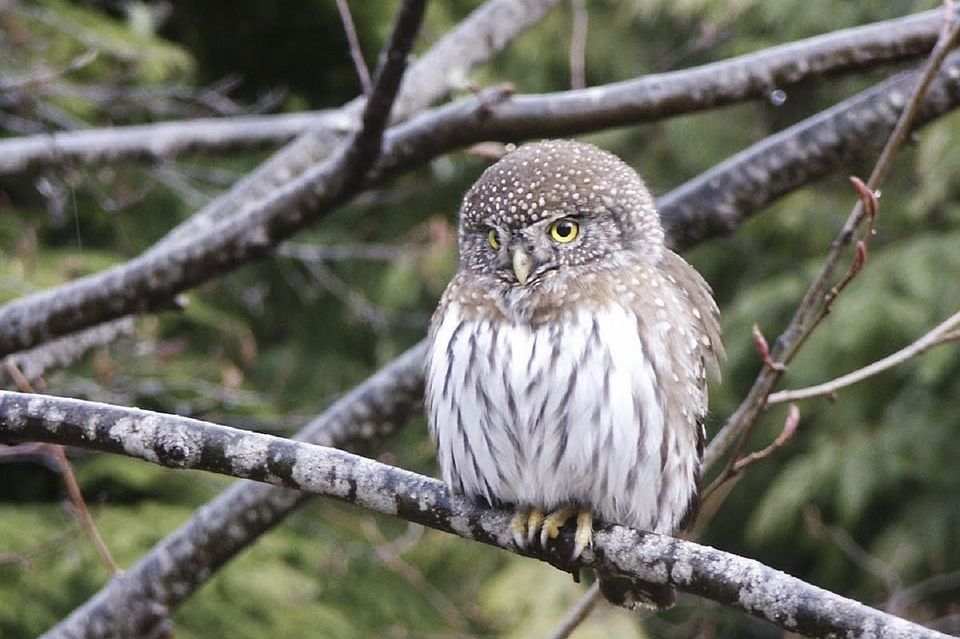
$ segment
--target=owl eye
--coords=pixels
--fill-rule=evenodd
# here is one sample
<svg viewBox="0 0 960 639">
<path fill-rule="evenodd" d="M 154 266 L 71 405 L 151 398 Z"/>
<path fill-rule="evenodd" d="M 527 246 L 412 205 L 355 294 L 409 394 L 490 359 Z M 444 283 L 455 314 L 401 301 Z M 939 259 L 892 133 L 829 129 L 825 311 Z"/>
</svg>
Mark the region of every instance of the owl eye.
<svg viewBox="0 0 960 639">
<path fill-rule="evenodd" d="M 500 242 L 497 237 L 496 231 L 494 229 L 490 229 L 487 235 L 487 242 L 491 249 L 495 251 L 499 250 L 501 246 Z"/>
<path fill-rule="evenodd" d="M 549 228 L 550 237 L 558 243 L 569 243 L 576 239 L 579 233 L 579 224 L 574 220 L 567 218 L 563 218 L 553 222 Z"/>
</svg>

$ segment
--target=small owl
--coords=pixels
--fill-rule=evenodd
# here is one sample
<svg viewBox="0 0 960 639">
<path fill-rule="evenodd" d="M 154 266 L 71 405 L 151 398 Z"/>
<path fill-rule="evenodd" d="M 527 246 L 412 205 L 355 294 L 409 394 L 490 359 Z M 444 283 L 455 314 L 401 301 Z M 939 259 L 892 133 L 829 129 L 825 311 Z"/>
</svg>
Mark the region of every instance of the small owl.
<svg viewBox="0 0 960 639">
<path fill-rule="evenodd" d="M 576 521 L 574 561 L 591 542 L 593 519 L 668 534 L 690 521 L 695 510 L 707 404 L 706 371 L 715 371 L 722 352 L 717 308 L 708 285 L 692 267 L 665 246 L 664 232 L 652 197 L 637 173 L 615 156 L 587 143 L 556 140 L 523 145 L 487 169 L 465 196 L 459 216 L 459 269 L 447 288 L 431 323 L 432 344 L 427 364 L 426 407 L 444 481 L 456 493 L 516 509 L 511 526 L 516 545 L 547 544 L 568 520 Z"/>
</svg>

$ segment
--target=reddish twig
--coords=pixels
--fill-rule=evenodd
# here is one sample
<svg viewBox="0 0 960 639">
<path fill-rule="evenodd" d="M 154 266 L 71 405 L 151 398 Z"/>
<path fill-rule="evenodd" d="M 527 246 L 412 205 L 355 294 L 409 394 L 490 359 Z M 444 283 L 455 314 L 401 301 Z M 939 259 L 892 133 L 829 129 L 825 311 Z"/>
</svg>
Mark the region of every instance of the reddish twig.
<svg viewBox="0 0 960 639">
<path fill-rule="evenodd" d="M 739 459 L 732 466 L 733 473 L 738 473 L 751 464 L 767 457 L 783 446 L 793 437 L 800 423 L 800 412 L 796 404 L 790 404 L 783 428 L 781 432 L 773 442 L 762 450 L 753 452 Z"/>
<path fill-rule="evenodd" d="M 76 515 L 85 531 L 92 542 L 101 560 L 110 572 L 115 574 L 121 571 L 99 533 L 91 516 L 73 471 L 62 446 L 51 444 L 40 444 L 45 452 L 49 452 L 55 460 L 66 485 Z M 13 359 L 7 358 L 4 363 L 6 369 L 21 391 L 27 393 L 35 393 L 33 387 L 21 371 Z"/>
<path fill-rule="evenodd" d="M 838 236 L 834 241 L 823 266 L 804 296 L 788 326 L 777 340 L 771 352 L 771 360 L 786 364 L 791 360 L 818 324 L 840 259 L 844 251 L 853 241 L 855 232 L 871 207 L 876 202 L 875 198 L 861 198 L 854 207 Z M 926 63 L 920 78 L 885 145 L 865 186 L 867 191 L 874 193 L 889 171 L 893 158 L 915 122 L 925 94 L 947 54 L 951 50 L 960 34 L 957 17 L 952 4 L 945 7 L 945 26 Z M 782 372 L 765 367 L 760 373 L 742 403 L 710 443 L 704 455 L 704 467 L 708 468 L 733 447 L 728 468 L 739 458 L 749 436 Z"/>
<path fill-rule="evenodd" d="M 719 503 L 713 503 L 707 508 L 707 502 L 714 498 L 718 498 L 726 493 L 718 493 L 719 489 L 729 482 L 739 478 L 746 467 L 771 455 L 784 446 L 795 434 L 800 422 L 800 412 L 796 404 L 791 404 L 780 433 L 773 442 L 761 450 L 752 452 L 735 460 L 724 469 L 702 493 L 701 499 L 704 505 L 695 525 L 698 530 L 714 514 L 719 506 Z"/>
<path fill-rule="evenodd" d="M 786 367 L 784 363 L 774 361 L 771 357 L 770 351 L 768 343 L 757 324 L 754 324 L 752 328 L 752 336 L 755 346 L 762 361 L 765 366 L 772 371 L 781 372 L 785 371 Z"/>
<path fill-rule="evenodd" d="M 74 512 L 94 546 L 101 561 L 112 575 L 122 572 L 99 533 L 87 506 L 73 471 L 62 446 L 58 445 L 50 445 L 50 449 L 56 459 L 68 490 L 71 502 L 74 507 Z"/>
<path fill-rule="evenodd" d="M 861 179 L 855 176 L 849 176 L 849 180 L 857 192 L 864 215 L 868 221 L 868 228 L 863 238 L 856 242 L 854 258 L 847 272 L 830 290 L 825 296 L 822 308 L 815 322 L 813 328 L 831 312 L 833 303 L 839 295 L 861 271 L 867 261 L 868 255 L 868 245 L 870 241 L 876 234 L 876 222 L 879 208 L 878 197 Z"/>
</svg>

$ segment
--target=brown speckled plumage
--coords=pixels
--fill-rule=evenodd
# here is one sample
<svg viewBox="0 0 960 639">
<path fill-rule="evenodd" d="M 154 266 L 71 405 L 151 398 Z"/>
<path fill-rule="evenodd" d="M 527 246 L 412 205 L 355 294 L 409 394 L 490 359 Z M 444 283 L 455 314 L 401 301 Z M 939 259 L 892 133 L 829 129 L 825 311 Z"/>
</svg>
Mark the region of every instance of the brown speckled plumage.
<svg viewBox="0 0 960 639">
<path fill-rule="evenodd" d="M 715 370 L 722 351 L 716 306 L 706 282 L 685 261 L 665 247 L 663 230 L 652 198 L 639 176 L 615 156 L 586 143 L 556 140 L 523 145 L 486 170 L 464 198 L 460 216 L 460 268 L 447 289 L 433 318 L 426 390 L 428 417 L 444 479 L 454 490 L 498 504 L 550 512 L 568 506 L 591 512 L 604 520 L 670 534 L 694 509 L 707 403 L 706 371 Z M 560 238 L 554 234 L 557 224 L 564 224 Z"/>
</svg>

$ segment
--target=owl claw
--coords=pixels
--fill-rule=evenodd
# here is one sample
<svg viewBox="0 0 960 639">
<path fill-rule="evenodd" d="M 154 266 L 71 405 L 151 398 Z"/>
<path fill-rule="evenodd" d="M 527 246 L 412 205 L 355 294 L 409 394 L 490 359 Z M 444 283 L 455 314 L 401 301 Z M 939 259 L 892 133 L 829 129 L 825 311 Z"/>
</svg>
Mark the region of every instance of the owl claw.
<svg viewBox="0 0 960 639">
<path fill-rule="evenodd" d="M 580 557 L 584 550 L 592 544 L 593 524 L 593 516 L 591 510 L 569 506 L 559 509 L 549 514 L 544 520 L 541 527 L 540 544 L 545 549 L 549 541 L 558 537 L 563 526 L 571 517 L 576 516 L 576 530 L 574 538 L 574 547 L 570 559 L 571 563 Z"/>
<path fill-rule="evenodd" d="M 542 527 L 545 521 L 545 517 L 542 511 L 538 508 L 534 508 L 529 511 L 529 515 L 527 520 L 526 539 L 527 545 L 532 545 L 536 537 L 537 533 Z"/>
<path fill-rule="evenodd" d="M 572 562 L 577 560 L 586 548 L 592 546 L 593 526 L 593 516 L 591 511 L 582 509 L 577 514 L 577 523 L 575 535 L 575 545 L 570 560 Z"/>
<path fill-rule="evenodd" d="M 551 513 L 543 520 L 541 529 L 540 540 L 541 547 L 546 548 L 550 539 L 556 539 L 559 535 L 562 528 L 566 521 L 577 512 L 576 508 L 570 506 L 563 507 Z"/>
<path fill-rule="evenodd" d="M 525 549 L 527 545 L 527 527 L 531 511 L 530 508 L 521 507 L 516 510 L 514 515 L 511 520 L 510 529 L 514 543 L 518 549 Z"/>
<path fill-rule="evenodd" d="M 576 515 L 576 529 L 574 539 L 574 547 L 569 561 L 575 561 L 580 557 L 584 550 L 592 545 L 593 525 L 593 516 L 590 510 L 567 505 L 546 515 L 539 508 L 523 507 L 518 508 L 511 520 L 510 528 L 514 544 L 520 549 L 525 549 L 533 545 L 538 533 L 540 545 L 545 550 L 550 540 L 557 538 L 566 522 Z"/>
</svg>

